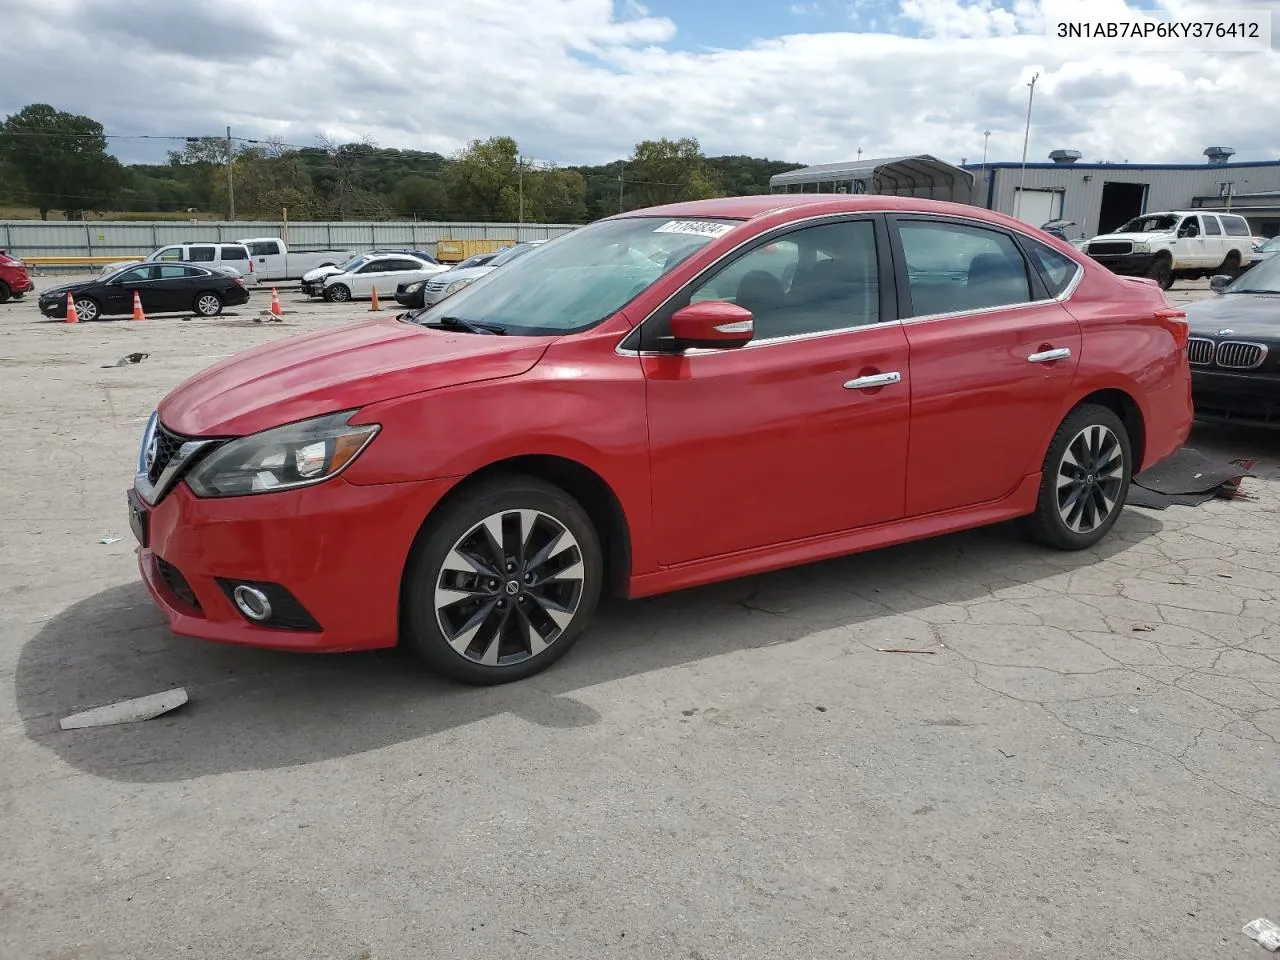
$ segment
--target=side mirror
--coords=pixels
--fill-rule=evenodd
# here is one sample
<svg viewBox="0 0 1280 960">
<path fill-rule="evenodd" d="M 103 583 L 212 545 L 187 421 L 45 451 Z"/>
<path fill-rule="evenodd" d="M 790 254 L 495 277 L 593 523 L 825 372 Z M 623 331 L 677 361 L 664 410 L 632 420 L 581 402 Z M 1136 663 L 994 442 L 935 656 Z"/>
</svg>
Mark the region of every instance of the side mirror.
<svg viewBox="0 0 1280 960">
<path fill-rule="evenodd" d="M 1210 280 L 1210 286 L 1212 291 L 1216 293 L 1222 293 L 1232 283 L 1234 278 L 1228 275 L 1213 275 Z"/>
<path fill-rule="evenodd" d="M 726 301 L 708 300 L 687 305 L 674 313 L 670 320 L 671 333 L 678 346 L 684 348 L 729 348 L 743 346 L 751 340 L 754 333 L 753 318 L 751 312 L 735 304 Z"/>
</svg>

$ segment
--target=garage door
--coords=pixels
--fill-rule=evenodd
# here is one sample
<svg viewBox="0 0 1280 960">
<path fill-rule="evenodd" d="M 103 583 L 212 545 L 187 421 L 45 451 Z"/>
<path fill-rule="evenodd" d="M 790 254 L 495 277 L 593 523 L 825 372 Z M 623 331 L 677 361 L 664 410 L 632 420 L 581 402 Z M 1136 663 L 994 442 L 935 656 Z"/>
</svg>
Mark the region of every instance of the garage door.
<svg viewBox="0 0 1280 960">
<path fill-rule="evenodd" d="M 1015 191 L 1016 202 L 1015 215 L 1018 219 L 1037 227 L 1049 221 L 1061 218 L 1062 194 L 1056 191 L 1026 189 Z"/>
</svg>

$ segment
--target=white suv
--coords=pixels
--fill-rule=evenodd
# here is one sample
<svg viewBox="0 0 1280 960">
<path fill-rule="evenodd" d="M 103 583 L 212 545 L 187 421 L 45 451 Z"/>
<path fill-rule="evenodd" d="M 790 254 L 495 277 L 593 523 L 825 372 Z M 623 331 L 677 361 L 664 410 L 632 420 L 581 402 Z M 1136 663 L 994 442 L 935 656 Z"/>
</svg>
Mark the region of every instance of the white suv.
<svg viewBox="0 0 1280 960">
<path fill-rule="evenodd" d="M 1117 274 L 1151 277 L 1167 290 L 1176 279 L 1196 279 L 1221 274 L 1236 276 L 1255 259 L 1250 226 L 1243 216 L 1189 211 L 1174 211 L 1148 214 L 1133 219 L 1113 232 L 1092 238 L 1082 247 L 1086 254 Z"/>
</svg>

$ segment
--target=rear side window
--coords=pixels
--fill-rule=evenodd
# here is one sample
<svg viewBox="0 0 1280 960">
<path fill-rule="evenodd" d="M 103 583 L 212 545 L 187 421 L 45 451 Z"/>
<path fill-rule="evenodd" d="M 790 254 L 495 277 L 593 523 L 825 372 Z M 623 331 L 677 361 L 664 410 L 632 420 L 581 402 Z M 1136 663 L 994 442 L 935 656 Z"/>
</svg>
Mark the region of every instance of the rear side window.
<svg viewBox="0 0 1280 960">
<path fill-rule="evenodd" d="M 279 251 L 276 242 L 258 242 L 247 245 L 252 256 L 268 256 L 277 254 Z"/>
<path fill-rule="evenodd" d="M 226 245 L 221 248 L 221 259 L 224 261 L 243 261 L 249 259 L 248 253 L 245 247 L 238 245 Z"/>
<path fill-rule="evenodd" d="M 1023 240 L 1034 266 L 1038 270 L 1050 296 L 1057 297 L 1070 285 L 1080 268 L 1076 262 L 1067 256 L 1036 240 L 1024 237 Z"/>
<path fill-rule="evenodd" d="M 1204 231 L 1207 236 L 1218 236 L 1222 234 L 1222 230 L 1217 217 L 1208 215 L 1202 215 L 1201 219 L 1204 226 Z"/>
<path fill-rule="evenodd" d="M 215 248 L 212 246 L 193 246 L 189 248 L 189 254 L 188 259 L 192 262 L 213 262 L 215 258 Z"/>
<path fill-rule="evenodd" d="M 193 268 L 175 264 L 164 264 L 159 267 L 158 279 L 174 279 L 187 277 L 196 274 L 197 271 Z"/>
<path fill-rule="evenodd" d="M 1031 294 L 1026 262 L 1011 237 L 996 230 L 943 221 L 898 221 L 898 229 L 906 263 L 911 301 L 911 317 L 980 310 L 1031 302 Z"/>
<path fill-rule="evenodd" d="M 1232 236 L 1238 236 L 1243 237 L 1252 235 L 1247 221 L 1244 218 L 1236 216 L 1223 216 L 1222 219 L 1226 234 Z"/>
<path fill-rule="evenodd" d="M 384 269 L 388 272 L 397 271 L 409 271 L 422 269 L 423 264 L 419 261 L 403 259 L 389 261 L 384 265 Z"/>
</svg>

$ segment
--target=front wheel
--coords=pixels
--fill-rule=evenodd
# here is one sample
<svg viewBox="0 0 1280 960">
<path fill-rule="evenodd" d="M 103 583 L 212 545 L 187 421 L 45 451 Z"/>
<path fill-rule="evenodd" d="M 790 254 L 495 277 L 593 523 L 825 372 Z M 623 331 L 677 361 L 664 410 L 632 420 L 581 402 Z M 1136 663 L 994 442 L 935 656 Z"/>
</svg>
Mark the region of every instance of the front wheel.
<svg viewBox="0 0 1280 960">
<path fill-rule="evenodd" d="M 1163 290 L 1169 290 L 1173 284 L 1174 278 L 1172 260 L 1166 255 L 1161 255 L 1153 263 L 1148 273 L 1148 277 L 1155 280 Z"/>
<path fill-rule="evenodd" d="M 479 686 L 520 680 L 544 670 L 569 651 L 593 615 L 601 591 L 603 562 L 598 536 L 583 508 L 561 489 L 533 477 L 509 476 L 484 482 L 444 506 L 439 516 L 429 521 L 411 555 L 405 580 L 403 601 L 408 645 L 431 667 L 456 680 Z"/>
<path fill-rule="evenodd" d="M 85 297 L 74 300 L 77 317 L 80 321 L 87 322 L 91 322 L 97 320 L 101 315 L 101 310 L 99 304 L 93 299 L 88 297 Z"/>
<path fill-rule="evenodd" d="M 196 298 L 194 306 L 195 312 L 201 316 L 212 317 L 219 315 L 223 308 L 223 301 L 217 293 L 211 292 L 206 292 L 201 294 Z"/>
<path fill-rule="evenodd" d="M 13 294 L 10 287 L 4 281 L 0 281 L 0 303 L 7 302 Z"/>
<path fill-rule="evenodd" d="M 325 299 L 330 302 L 348 302 L 351 298 L 351 291 L 345 284 L 334 284 L 325 288 L 324 293 Z"/>
<path fill-rule="evenodd" d="M 1123 422 L 1112 410 L 1096 404 L 1085 404 L 1075 409 L 1066 417 L 1051 441 L 1042 468 L 1042 479 L 1035 513 L 1021 521 L 1025 533 L 1044 544 L 1063 550 L 1084 550 L 1096 545 L 1114 525 L 1126 501 L 1132 470 L 1131 442 Z"/>
</svg>

